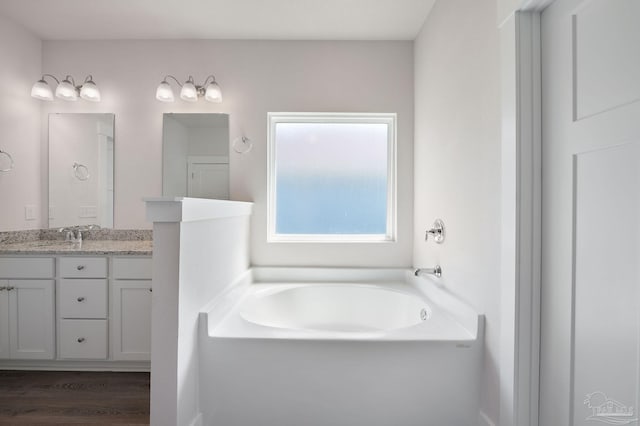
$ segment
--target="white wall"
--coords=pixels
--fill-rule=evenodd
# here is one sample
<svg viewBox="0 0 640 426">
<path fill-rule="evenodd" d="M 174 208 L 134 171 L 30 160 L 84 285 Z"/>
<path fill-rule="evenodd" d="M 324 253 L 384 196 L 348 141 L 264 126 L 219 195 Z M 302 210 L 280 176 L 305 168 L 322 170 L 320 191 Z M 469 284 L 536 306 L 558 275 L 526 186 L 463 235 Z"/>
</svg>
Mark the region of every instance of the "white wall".
<svg viewBox="0 0 640 426">
<path fill-rule="evenodd" d="M 500 253 L 500 94 L 499 41 L 496 20 L 496 0 L 465 1 L 461 0 L 447 0 L 437 2 L 415 43 L 415 200 L 414 265 L 421 267 L 430 267 L 437 263 L 443 267 L 442 284 L 486 315 L 486 342 L 484 375 L 482 385 L 481 406 L 485 416 L 494 421 L 498 420 L 499 408 L 498 366 L 500 335 L 499 325 L 500 293 L 499 281 Z M 438 216 L 444 220 L 446 227 L 446 241 L 441 245 L 424 241 L 424 232 Z"/>
<path fill-rule="evenodd" d="M 181 252 L 180 271 L 178 348 L 178 375 L 182 385 L 178 397 L 178 417 L 183 419 L 176 424 L 188 424 L 199 411 L 199 400 L 198 319 L 200 311 L 206 303 L 212 300 L 237 279 L 240 274 L 246 271 L 249 265 L 249 218 L 245 216 L 225 218 L 211 221 L 204 220 L 181 224 Z"/>
<path fill-rule="evenodd" d="M 0 172 L 0 231 L 40 228 L 42 224 L 41 207 L 41 188 L 40 102 L 30 97 L 31 85 L 41 77 L 41 59 L 42 47 L 39 39 L 23 28 L 0 16 L 0 150 L 8 152 L 13 157 L 15 164 L 14 170 L 6 173 Z M 36 210 L 36 220 L 25 221 L 24 205 L 34 205 Z"/>
<path fill-rule="evenodd" d="M 242 155 L 231 152 L 232 199 L 256 202 L 252 219 L 252 262 L 257 265 L 297 265 L 410 266 L 412 253 L 413 191 L 413 42 L 313 42 L 227 41 L 98 41 L 72 42 L 50 41 L 43 44 L 43 70 L 58 75 L 70 73 L 79 79 L 91 72 L 102 93 L 102 103 L 79 102 L 72 104 L 59 101 L 44 105 L 44 112 L 112 112 L 116 114 L 115 150 L 116 154 L 115 228 L 147 228 L 151 225 L 145 221 L 141 197 L 161 194 L 161 160 L 162 112 L 225 112 L 230 114 L 230 139 L 246 134 L 255 144 L 250 154 Z M 398 112 L 398 242 L 386 244 L 266 244 L 266 149 L 267 115 L 271 111 Z M 222 104 L 176 102 L 172 105 L 155 101 L 155 89 L 164 76 L 170 73 L 183 80 L 191 73 L 199 83 L 210 73 L 214 73 L 223 91 Z"/>
</svg>

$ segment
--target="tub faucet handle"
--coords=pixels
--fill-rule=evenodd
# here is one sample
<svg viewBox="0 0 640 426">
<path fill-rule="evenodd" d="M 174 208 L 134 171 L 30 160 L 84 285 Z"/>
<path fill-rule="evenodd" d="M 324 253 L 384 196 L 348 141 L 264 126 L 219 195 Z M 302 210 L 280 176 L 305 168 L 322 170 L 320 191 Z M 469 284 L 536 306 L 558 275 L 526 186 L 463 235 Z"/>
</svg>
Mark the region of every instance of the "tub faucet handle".
<svg viewBox="0 0 640 426">
<path fill-rule="evenodd" d="M 433 224 L 431 229 L 427 230 L 425 234 L 425 241 L 429 240 L 429 235 L 431 235 L 436 243 L 441 244 L 444 242 L 445 236 L 445 227 L 443 221 L 440 219 L 436 219 Z"/>
</svg>

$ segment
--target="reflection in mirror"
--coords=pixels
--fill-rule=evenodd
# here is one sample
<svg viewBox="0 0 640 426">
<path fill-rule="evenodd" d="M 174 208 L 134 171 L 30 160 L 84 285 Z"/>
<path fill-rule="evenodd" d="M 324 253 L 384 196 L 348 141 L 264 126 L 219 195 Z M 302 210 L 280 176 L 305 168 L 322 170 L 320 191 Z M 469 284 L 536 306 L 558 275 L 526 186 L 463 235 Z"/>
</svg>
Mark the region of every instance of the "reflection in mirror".
<svg viewBox="0 0 640 426">
<path fill-rule="evenodd" d="M 222 199 L 229 199 L 229 114 L 208 113 L 190 114 L 165 113 L 163 117 L 163 179 L 162 196 Z"/>
<path fill-rule="evenodd" d="M 112 228 L 114 220 L 113 215 L 113 207 L 114 193 L 113 189 L 114 151 L 114 114 L 55 113 L 49 115 L 49 227 L 54 228 L 81 225 L 98 225 L 104 228 Z"/>
</svg>

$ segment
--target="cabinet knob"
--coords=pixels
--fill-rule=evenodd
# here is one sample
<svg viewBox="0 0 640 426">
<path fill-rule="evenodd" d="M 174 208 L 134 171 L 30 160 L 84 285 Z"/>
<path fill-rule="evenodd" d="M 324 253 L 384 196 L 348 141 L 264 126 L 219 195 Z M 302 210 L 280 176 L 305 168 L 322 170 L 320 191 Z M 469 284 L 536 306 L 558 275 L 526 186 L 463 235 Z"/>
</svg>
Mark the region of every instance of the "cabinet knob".
<svg viewBox="0 0 640 426">
<path fill-rule="evenodd" d="M 85 299 L 85 297 L 78 297 L 77 300 L 79 302 L 83 302 Z"/>
<path fill-rule="evenodd" d="M 7 291 L 11 291 L 15 289 L 15 287 L 13 286 L 10 286 L 6 287 L 6 289 Z"/>
<path fill-rule="evenodd" d="M 154 290 L 151 288 L 149 288 L 149 292 L 152 292 Z"/>
<path fill-rule="evenodd" d="M 78 271 L 84 270 L 85 268 L 85 266 L 83 265 L 78 265 L 77 268 Z"/>
<path fill-rule="evenodd" d="M 6 290 L 7 287 L 3 286 L 1 288 L 0 286 L 0 291 L 2 291 Z"/>
<path fill-rule="evenodd" d="M 85 338 L 83 337 L 81 337 L 77 339 L 78 344 L 79 343 L 83 343 L 85 340 Z"/>
</svg>

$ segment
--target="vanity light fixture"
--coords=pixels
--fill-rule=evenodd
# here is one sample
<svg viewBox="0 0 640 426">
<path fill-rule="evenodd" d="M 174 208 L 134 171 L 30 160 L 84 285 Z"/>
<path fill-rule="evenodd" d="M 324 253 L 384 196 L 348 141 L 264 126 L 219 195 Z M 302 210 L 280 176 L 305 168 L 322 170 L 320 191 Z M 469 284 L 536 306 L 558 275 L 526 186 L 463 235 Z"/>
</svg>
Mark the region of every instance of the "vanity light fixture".
<svg viewBox="0 0 640 426">
<path fill-rule="evenodd" d="M 87 76 L 82 84 L 77 86 L 72 76 L 68 75 L 61 81 L 51 74 L 43 74 L 41 79 L 36 82 L 32 87 L 31 96 L 37 99 L 48 101 L 53 101 L 53 93 L 51 88 L 44 77 L 49 77 L 56 81 L 57 85 L 55 91 L 55 96 L 61 99 L 69 101 L 77 101 L 79 97 L 85 100 L 98 103 L 101 99 L 100 92 L 91 75 Z"/>
<path fill-rule="evenodd" d="M 173 75 L 166 75 L 163 80 L 158 86 L 156 92 L 156 99 L 163 102 L 173 102 L 175 98 L 173 90 L 167 80 L 169 78 L 173 79 L 181 88 L 180 95 L 181 99 L 188 102 L 197 102 L 198 98 L 203 97 L 209 102 L 218 103 L 222 102 L 222 96 L 220 87 L 212 74 L 207 77 L 202 85 L 195 84 L 193 77 L 189 75 L 187 80 L 182 85 Z"/>
</svg>

